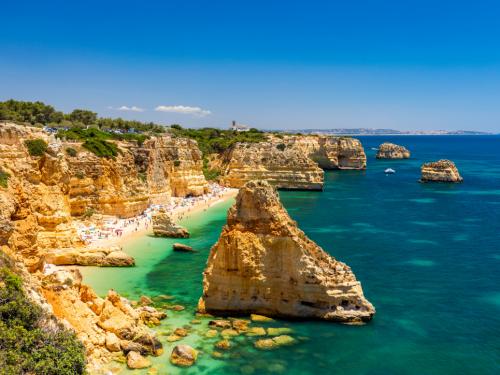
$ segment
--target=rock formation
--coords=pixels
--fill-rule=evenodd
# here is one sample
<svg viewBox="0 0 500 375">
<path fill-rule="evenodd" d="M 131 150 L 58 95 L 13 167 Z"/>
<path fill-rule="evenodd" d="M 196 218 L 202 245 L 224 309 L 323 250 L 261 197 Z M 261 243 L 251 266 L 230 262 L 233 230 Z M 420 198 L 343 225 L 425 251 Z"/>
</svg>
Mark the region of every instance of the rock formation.
<svg viewBox="0 0 500 375">
<path fill-rule="evenodd" d="M 258 182 L 250 181 L 241 189 L 236 199 L 236 203 L 228 212 L 227 222 L 218 241 L 211 250 L 206 268 L 204 272 L 203 294 L 199 302 L 199 311 L 217 314 L 247 314 L 254 313 L 275 316 L 298 318 L 317 318 L 342 322 L 361 322 L 370 320 L 375 312 L 374 307 L 365 299 L 360 283 L 347 265 L 334 259 L 308 238 L 296 225 L 281 204 L 275 191 L 271 185 L 264 181 Z"/>
<path fill-rule="evenodd" d="M 128 300 L 119 296 L 116 292 L 110 291 L 105 299 L 97 296 L 91 288 L 81 283 L 81 275 L 78 270 L 57 270 L 42 279 L 41 293 L 49 303 L 54 314 L 76 332 L 77 336 L 85 346 L 88 357 L 93 364 L 106 363 L 121 353 L 125 355 L 132 351 L 145 355 L 157 355 L 161 353 L 162 345 L 147 325 L 158 324 L 166 315 L 149 306 L 142 306 L 134 309 Z"/>
<path fill-rule="evenodd" d="M 164 210 L 160 210 L 160 211 L 154 214 L 152 218 L 153 224 L 153 232 L 155 236 L 165 237 L 180 238 L 185 238 L 189 237 L 189 232 L 184 228 L 175 223 L 170 215 Z"/>
<path fill-rule="evenodd" d="M 116 247 L 109 248 L 80 248 L 58 249 L 49 249 L 43 258 L 45 263 L 57 265 L 70 265 L 93 266 L 113 266 L 117 267 L 124 266 L 131 266 L 135 265 L 135 260 L 129 255 L 122 251 L 120 247 Z"/>
<path fill-rule="evenodd" d="M 455 165 L 452 161 L 443 159 L 436 162 L 431 162 L 423 164 L 421 168 L 421 177 L 420 182 L 451 182 L 455 183 L 464 181 L 460 175 Z"/>
<path fill-rule="evenodd" d="M 224 185 L 231 187 L 240 188 L 247 182 L 253 180 L 265 180 L 274 186 L 281 189 L 322 190 L 324 177 L 323 169 L 366 169 L 366 156 L 359 140 L 347 137 L 315 136 L 270 136 L 265 142 L 251 143 L 236 143 L 220 157 L 211 159 L 211 167 L 220 171 L 220 182 Z"/>
<path fill-rule="evenodd" d="M 410 151 L 402 146 L 391 143 L 384 143 L 379 146 L 376 156 L 377 159 L 405 159 L 410 158 Z"/>
<path fill-rule="evenodd" d="M 317 164 L 297 149 L 290 147 L 281 147 L 282 143 L 268 142 L 260 143 L 238 143 L 223 154 L 221 161 L 221 175 L 220 182 L 224 185 L 235 188 L 240 188 L 247 182 L 251 180 L 265 180 L 276 187 L 284 189 L 322 190 L 323 186 L 324 174 Z"/>
</svg>

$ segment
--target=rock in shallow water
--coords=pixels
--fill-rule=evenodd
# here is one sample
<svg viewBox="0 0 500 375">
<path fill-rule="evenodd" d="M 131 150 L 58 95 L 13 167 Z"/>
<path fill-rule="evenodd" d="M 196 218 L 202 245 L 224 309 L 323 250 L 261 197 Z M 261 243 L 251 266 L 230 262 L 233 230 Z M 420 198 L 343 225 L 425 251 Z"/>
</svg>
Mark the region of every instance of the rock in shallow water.
<svg viewBox="0 0 500 375">
<path fill-rule="evenodd" d="M 153 232 L 155 236 L 177 238 L 185 238 L 189 237 L 189 232 L 184 228 L 175 223 L 170 215 L 164 210 L 160 210 L 160 211 L 153 215 L 152 219 L 153 223 Z"/>
<path fill-rule="evenodd" d="M 410 151 L 402 146 L 391 143 L 384 143 L 379 146 L 378 151 L 376 157 L 378 159 L 405 159 L 410 157 Z"/>
<path fill-rule="evenodd" d="M 192 247 L 184 244 L 178 243 L 174 243 L 172 246 L 172 247 L 174 251 L 185 252 L 193 252 L 194 250 Z"/>
<path fill-rule="evenodd" d="M 184 367 L 188 367 L 193 365 L 197 361 L 198 352 L 189 345 L 176 345 L 172 351 L 170 358 L 170 362 L 174 365 Z"/>
<path fill-rule="evenodd" d="M 145 358 L 139 353 L 135 351 L 130 351 L 127 356 L 127 366 L 131 369 L 141 369 L 146 368 L 151 366 L 151 362 L 146 358 Z"/>
</svg>

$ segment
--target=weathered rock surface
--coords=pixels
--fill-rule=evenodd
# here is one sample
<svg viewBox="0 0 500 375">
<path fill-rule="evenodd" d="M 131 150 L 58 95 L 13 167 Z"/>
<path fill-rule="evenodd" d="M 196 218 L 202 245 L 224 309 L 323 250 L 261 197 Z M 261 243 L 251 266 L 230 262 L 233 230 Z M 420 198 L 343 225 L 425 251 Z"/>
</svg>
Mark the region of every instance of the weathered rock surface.
<svg viewBox="0 0 500 375">
<path fill-rule="evenodd" d="M 153 232 L 155 236 L 165 237 L 180 238 L 185 238 L 189 237 L 189 232 L 184 228 L 175 223 L 170 215 L 164 210 L 160 210 L 160 211 L 154 214 L 152 218 L 153 224 Z"/>
<path fill-rule="evenodd" d="M 81 283 L 81 273 L 75 269 L 69 270 L 65 269 L 56 271 L 46 276 L 42 281 L 41 293 L 51 306 L 54 314 L 76 332 L 77 336 L 85 346 L 87 355 L 92 363 L 105 363 L 113 358 L 113 353 L 121 351 L 125 354 L 134 351 L 143 355 L 160 355 L 162 345 L 151 330 L 147 326 L 151 321 L 163 319 L 166 315 L 149 306 L 145 306 L 135 309 L 131 306 L 130 302 L 113 291 L 109 292 L 106 298 L 99 298 L 91 288 Z"/>
<path fill-rule="evenodd" d="M 176 345 L 172 351 L 170 358 L 170 362 L 176 366 L 187 367 L 192 366 L 195 362 L 197 360 L 198 352 L 189 345 Z"/>
<path fill-rule="evenodd" d="M 377 159 L 403 159 L 410 158 L 410 151 L 403 146 L 398 145 L 391 143 L 384 143 L 379 146 L 376 156 Z"/>
<path fill-rule="evenodd" d="M 431 162 L 423 164 L 421 168 L 421 177 L 420 182 L 450 182 L 455 183 L 462 182 L 463 180 L 458 171 L 455 165 L 452 161 L 443 159 L 435 162 Z"/>
<path fill-rule="evenodd" d="M 184 244 L 178 243 L 174 243 L 173 246 L 172 245 L 174 251 L 185 252 L 193 252 L 194 250 L 192 247 Z"/>
<path fill-rule="evenodd" d="M 324 173 L 318 165 L 300 150 L 291 147 L 279 148 L 280 143 L 270 141 L 258 143 L 238 143 L 223 154 L 221 161 L 221 173 L 220 182 L 224 185 L 235 188 L 240 188 L 247 182 L 251 180 L 265 180 L 276 187 L 284 189 L 319 190 L 323 189 Z"/>
<path fill-rule="evenodd" d="M 150 367 L 152 365 L 150 361 L 139 353 L 135 351 L 130 351 L 127 355 L 127 366 L 131 369 L 141 369 Z"/>
<path fill-rule="evenodd" d="M 334 259 L 308 238 L 296 225 L 281 204 L 275 191 L 271 185 L 263 181 L 259 182 L 251 181 L 241 189 L 236 199 L 236 204 L 229 210 L 226 224 L 217 243 L 213 246 L 204 272 L 203 291 L 198 307 L 201 312 L 208 312 L 216 314 L 247 314 L 254 313 L 275 316 L 302 318 L 317 318 L 342 322 L 362 322 L 370 320 L 375 312 L 374 306 L 365 299 L 360 283 L 347 265 Z"/>
<path fill-rule="evenodd" d="M 94 266 L 134 266 L 135 262 L 134 258 L 122 251 L 120 247 L 114 247 L 110 248 L 81 248 L 59 249 L 54 249 L 48 250 L 44 257 L 44 261 L 47 263 L 57 265 L 71 265 Z"/>
<path fill-rule="evenodd" d="M 284 136 L 280 137 L 270 136 L 265 142 L 253 143 L 237 143 L 228 150 L 219 158 L 211 162 L 211 167 L 220 171 L 220 182 L 227 186 L 238 188 L 242 187 L 246 182 L 253 180 L 265 180 L 277 188 L 286 189 L 321 190 L 323 186 L 324 174 L 322 169 L 366 169 L 366 156 L 360 141 L 354 138 L 344 137 L 318 136 L 312 135 L 310 136 Z"/>
</svg>

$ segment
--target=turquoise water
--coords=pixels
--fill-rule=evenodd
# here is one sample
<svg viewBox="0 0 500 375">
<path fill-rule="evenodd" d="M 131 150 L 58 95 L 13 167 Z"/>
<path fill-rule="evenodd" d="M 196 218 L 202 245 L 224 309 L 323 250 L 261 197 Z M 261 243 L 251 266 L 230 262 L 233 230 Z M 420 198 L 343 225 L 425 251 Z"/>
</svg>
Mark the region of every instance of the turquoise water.
<svg viewBox="0 0 500 375">
<path fill-rule="evenodd" d="M 374 320 L 365 326 L 347 326 L 323 322 L 275 322 L 270 325 L 291 327 L 299 344 L 270 352 L 258 352 L 252 348 L 252 339 L 240 338 L 224 360 L 210 358 L 212 342 L 195 333 L 187 341 L 203 350 L 198 365 L 186 371 L 170 367 L 167 355 L 154 359 L 160 373 L 224 373 L 265 374 L 269 373 L 306 374 L 328 373 L 349 374 L 494 374 L 500 373 L 500 214 L 500 137 L 449 137 L 407 136 L 403 137 L 361 137 L 368 157 L 368 169 L 364 171 L 333 171 L 325 173 L 325 192 L 280 192 L 284 205 L 306 233 L 329 253 L 350 265 L 362 284 L 367 297 L 378 309 Z M 172 253 L 173 240 L 142 237 L 128 243 L 124 249 L 136 257 L 138 267 L 131 269 L 85 269 L 85 280 L 103 294 L 110 286 L 132 298 L 142 295 L 168 294 L 187 307 L 186 312 L 172 312 L 159 331 L 187 323 L 191 318 L 201 291 L 201 275 L 210 247 L 217 239 L 225 219 L 228 202 L 186 220 L 184 224 L 191 230 L 192 238 L 183 241 L 200 251 L 194 254 Z M 447 158 L 454 160 L 464 179 L 464 184 L 417 184 L 421 162 Z M 410 161 L 377 161 L 371 148 L 389 140 L 406 146 L 413 152 Z M 387 177 L 382 171 L 389 166 L 398 172 Z M 195 330 L 203 334 L 204 324 Z M 166 353 L 174 344 L 165 344 Z"/>
</svg>

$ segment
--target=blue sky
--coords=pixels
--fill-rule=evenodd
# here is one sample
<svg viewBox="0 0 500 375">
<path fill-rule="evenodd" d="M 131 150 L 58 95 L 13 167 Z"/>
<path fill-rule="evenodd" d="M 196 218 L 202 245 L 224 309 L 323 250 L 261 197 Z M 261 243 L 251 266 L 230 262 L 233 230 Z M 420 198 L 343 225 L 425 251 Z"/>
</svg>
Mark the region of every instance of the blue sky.
<svg viewBox="0 0 500 375">
<path fill-rule="evenodd" d="M 260 128 L 303 128 L 366 127 L 408 129 L 470 129 L 500 132 L 500 4 L 496 1 L 360 1 L 194 1 L 90 1 L 10 2 L 1 6 L 2 30 L 0 34 L 0 99 L 42 100 L 64 111 L 80 108 L 92 109 L 101 115 L 165 123 L 180 123 L 186 126 L 228 126 L 232 119 Z"/>
</svg>

